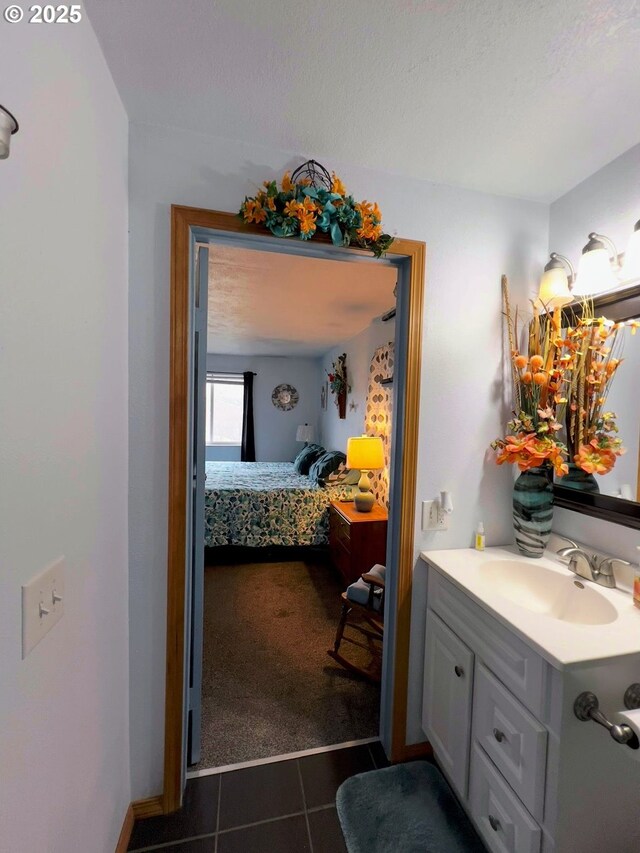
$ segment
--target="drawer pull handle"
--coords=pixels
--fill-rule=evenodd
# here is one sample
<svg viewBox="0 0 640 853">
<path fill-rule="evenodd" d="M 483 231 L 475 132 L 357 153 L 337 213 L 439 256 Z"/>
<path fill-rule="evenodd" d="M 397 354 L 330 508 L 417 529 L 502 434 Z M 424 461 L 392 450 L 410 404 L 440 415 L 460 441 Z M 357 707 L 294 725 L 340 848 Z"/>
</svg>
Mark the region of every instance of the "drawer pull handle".
<svg viewBox="0 0 640 853">
<path fill-rule="evenodd" d="M 497 832 L 501 827 L 500 821 L 495 817 L 493 815 L 489 815 L 488 818 L 490 825 L 493 830 Z"/>
<path fill-rule="evenodd" d="M 464 675 L 464 669 L 457 665 L 454 668 L 455 675 L 460 678 Z"/>
<path fill-rule="evenodd" d="M 507 739 L 505 733 L 500 730 L 496 728 L 493 729 L 493 734 L 497 742 L 501 743 L 502 742 Z"/>
</svg>

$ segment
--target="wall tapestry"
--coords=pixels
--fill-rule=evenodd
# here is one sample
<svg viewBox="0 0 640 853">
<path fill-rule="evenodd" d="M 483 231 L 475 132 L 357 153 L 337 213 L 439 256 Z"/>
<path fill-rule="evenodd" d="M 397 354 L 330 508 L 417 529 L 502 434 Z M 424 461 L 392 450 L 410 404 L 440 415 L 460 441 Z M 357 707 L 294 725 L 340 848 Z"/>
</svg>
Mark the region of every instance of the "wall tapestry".
<svg viewBox="0 0 640 853">
<path fill-rule="evenodd" d="M 365 419 L 365 433 L 370 436 L 380 436 L 383 442 L 385 465 L 383 469 L 370 472 L 372 490 L 378 503 L 388 509 L 389 505 L 389 485 L 391 454 L 393 384 L 383 384 L 383 380 L 392 378 L 394 367 L 394 343 L 390 342 L 375 350 L 370 367 Z"/>
<path fill-rule="evenodd" d="M 351 392 L 351 388 L 348 383 L 347 378 L 346 353 L 342 353 L 332 364 L 331 372 L 327 372 L 329 384 L 329 389 L 334 396 L 340 419 L 346 419 L 346 414 L 347 394 Z"/>
</svg>

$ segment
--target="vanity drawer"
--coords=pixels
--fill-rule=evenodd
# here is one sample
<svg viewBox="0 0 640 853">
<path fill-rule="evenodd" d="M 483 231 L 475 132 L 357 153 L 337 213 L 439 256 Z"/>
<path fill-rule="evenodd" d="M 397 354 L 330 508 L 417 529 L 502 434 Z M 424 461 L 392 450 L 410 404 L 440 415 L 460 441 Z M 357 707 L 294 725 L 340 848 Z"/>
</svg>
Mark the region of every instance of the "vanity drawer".
<svg viewBox="0 0 640 853">
<path fill-rule="evenodd" d="M 476 742 L 472 749 L 469 801 L 470 812 L 489 850 L 495 853 L 539 853 L 541 844 L 541 829 L 503 779 Z"/>
<path fill-rule="evenodd" d="M 478 662 L 474 682 L 473 737 L 480 744 L 524 804 L 538 820 L 543 820 L 545 770 L 546 766 L 547 731 L 509 692 L 482 664 Z"/>
<path fill-rule="evenodd" d="M 436 570 L 429 572 L 428 604 L 443 620 L 476 654 L 512 693 L 520 699 L 526 707 L 541 719 L 545 719 L 545 701 L 548 672 L 548 665 L 538 654 L 458 589 Z"/>
</svg>

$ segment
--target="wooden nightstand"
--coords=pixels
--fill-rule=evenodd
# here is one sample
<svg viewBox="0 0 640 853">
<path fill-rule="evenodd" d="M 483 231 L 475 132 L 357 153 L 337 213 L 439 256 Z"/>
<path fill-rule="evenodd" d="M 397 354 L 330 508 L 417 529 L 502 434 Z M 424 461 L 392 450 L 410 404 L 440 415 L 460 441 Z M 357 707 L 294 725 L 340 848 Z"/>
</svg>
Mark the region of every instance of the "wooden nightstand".
<svg viewBox="0 0 640 853">
<path fill-rule="evenodd" d="M 331 501 L 329 513 L 330 525 L 329 545 L 332 561 L 341 574 L 347 586 L 357 580 L 362 574 L 368 572 L 375 563 L 386 564 L 387 510 L 376 504 L 370 513 L 359 513 L 352 502 Z"/>
</svg>

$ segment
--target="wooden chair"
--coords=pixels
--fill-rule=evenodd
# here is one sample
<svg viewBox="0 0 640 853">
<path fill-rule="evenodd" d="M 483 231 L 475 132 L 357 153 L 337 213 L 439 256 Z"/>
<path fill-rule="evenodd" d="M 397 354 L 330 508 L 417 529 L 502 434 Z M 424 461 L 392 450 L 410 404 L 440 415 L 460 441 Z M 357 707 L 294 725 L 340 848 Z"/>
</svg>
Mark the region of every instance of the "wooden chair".
<svg viewBox="0 0 640 853">
<path fill-rule="evenodd" d="M 333 649 L 328 650 L 328 655 L 347 670 L 369 681 L 376 683 L 380 682 L 380 665 L 382 658 L 382 647 L 384 632 L 385 567 L 377 564 L 367 573 L 362 575 L 360 579 L 349 586 L 342 596 L 342 613 L 338 626 Z M 347 659 L 339 650 L 344 641 L 367 650 L 371 655 L 374 662 L 378 665 L 377 670 L 371 671 Z M 347 627 L 365 637 L 365 642 L 344 634 Z"/>
</svg>

